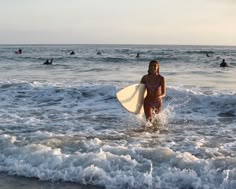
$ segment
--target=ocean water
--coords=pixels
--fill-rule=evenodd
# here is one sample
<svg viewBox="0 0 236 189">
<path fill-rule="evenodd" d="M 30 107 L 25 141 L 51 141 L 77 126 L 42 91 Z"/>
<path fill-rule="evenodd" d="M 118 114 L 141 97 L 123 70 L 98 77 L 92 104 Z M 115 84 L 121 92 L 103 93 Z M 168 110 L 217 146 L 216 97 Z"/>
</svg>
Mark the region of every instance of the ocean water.
<svg viewBox="0 0 236 189">
<path fill-rule="evenodd" d="M 87 184 L 110 189 L 156 189 L 160 188 L 173 189 L 232 189 L 236 188 L 236 81 L 235 77 L 236 67 L 236 47 L 204 46 L 158 46 L 136 45 L 0 45 L 0 172 L 4 174 L 36 178 L 40 180 L 70 182 L 81 184 Z M 159 131 L 149 132 L 144 130 L 145 120 L 143 115 L 136 115 L 126 112 L 115 98 L 115 93 L 122 88 L 130 84 L 139 83 L 142 76 L 147 73 L 148 64 L 151 59 L 156 59 L 160 61 L 160 73 L 166 78 L 167 90 L 162 113 L 156 116 L 159 123 Z M 223 58 L 228 62 L 229 68 L 220 68 L 219 65 Z M 41 64 L 48 58 L 54 58 L 53 65 L 45 65 Z M 23 53 L 18 55 L 13 52 L 22 47 Z M 96 51 L 101 51 L 102 55 L 97 55 Z M 140 58 L 134 57 L 140 52 Z M 68 54 L 73 50 L 75 55 Z"/>
</svg>

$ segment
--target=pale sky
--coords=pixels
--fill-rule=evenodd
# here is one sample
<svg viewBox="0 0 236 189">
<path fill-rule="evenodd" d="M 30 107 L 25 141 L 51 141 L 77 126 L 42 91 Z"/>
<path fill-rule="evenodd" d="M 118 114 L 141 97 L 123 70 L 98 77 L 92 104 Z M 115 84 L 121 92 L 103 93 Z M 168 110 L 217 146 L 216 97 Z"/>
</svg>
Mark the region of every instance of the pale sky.
<svg viewBox="0 0 236 189">
<path fill-rule="evenodd" d="M 236 0 L 0 0 L 0 44 L 165 44 L 188 45 L 231 45 L 236 46 Z"/>
</svg>

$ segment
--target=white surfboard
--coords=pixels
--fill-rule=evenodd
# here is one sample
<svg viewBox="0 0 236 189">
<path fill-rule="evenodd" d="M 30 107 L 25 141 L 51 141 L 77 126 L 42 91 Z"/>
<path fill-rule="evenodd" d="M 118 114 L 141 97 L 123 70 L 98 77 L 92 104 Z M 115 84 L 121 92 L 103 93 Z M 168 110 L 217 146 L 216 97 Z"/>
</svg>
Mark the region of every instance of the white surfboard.
<svg viewBox="0 0 236 189">
<path fill-rule="evenodd" d="M 122 89 L 116 93 L 116 96 L 121 105 L 128 111 L 132 113 L 138 114 L 144 112 L 143 107 L 143 102 L 145 95 L 145 90 L 146 92 L 145 85 L 143 84 L 133 84 Z"/>
</svg>

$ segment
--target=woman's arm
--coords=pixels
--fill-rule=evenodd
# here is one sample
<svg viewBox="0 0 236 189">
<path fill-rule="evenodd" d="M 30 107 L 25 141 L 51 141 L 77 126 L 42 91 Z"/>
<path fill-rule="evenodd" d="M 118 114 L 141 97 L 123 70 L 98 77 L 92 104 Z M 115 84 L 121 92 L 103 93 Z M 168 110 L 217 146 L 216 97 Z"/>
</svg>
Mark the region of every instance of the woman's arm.
<svg viewBox="0 0 236 189">
<path fill-rule="evenodd" d="M 165 79 L 166 78 L 162 77 L 161 82 L 161 96 L 160 94 L 159 98 L 162 98 L 166 96 L 166 86 Z"/>
<path fill-rule="evenodd" d="M 141 80 L 140 83 L 145 84 L 146 82 L 146 75 L 144 75 Z"/>
</svg>

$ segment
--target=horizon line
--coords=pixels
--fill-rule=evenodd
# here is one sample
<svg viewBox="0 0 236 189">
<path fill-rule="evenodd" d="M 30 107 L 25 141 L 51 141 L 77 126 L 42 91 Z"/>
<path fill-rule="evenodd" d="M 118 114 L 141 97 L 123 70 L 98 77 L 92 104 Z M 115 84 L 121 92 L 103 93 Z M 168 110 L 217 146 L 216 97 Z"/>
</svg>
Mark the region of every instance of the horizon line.
<svg viewBox="0 0 236 189">
<path fill-rule="evenodd" d="M 57 45 L 69 45 L 67 46 L 76 45 L 116 45 L 133 46 L 138 46 L 136 45 L 145 46 L 201 46 L 218 47 L 236 47 L 236 45 L 215 45 L 197 44 L 140 44 L 142 43 L 138 44 L 130 43 L 132 44 L 124 43 L 113 43 L 115 44 L 109 43 L 14 43 L 8 43 L 4 44 L 0 44 L 0 46 L 17 46 L 21 45 L 26 46 L 42 46 L 46 45 L 50 46 Z"/>
</svg>

